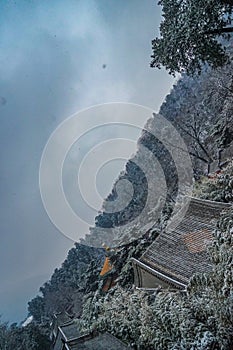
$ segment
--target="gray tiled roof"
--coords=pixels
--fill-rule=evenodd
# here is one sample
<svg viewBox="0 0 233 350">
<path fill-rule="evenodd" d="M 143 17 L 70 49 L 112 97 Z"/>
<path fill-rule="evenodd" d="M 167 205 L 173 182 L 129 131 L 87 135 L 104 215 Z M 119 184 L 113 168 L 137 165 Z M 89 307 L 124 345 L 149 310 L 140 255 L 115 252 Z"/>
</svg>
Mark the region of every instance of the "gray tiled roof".
<svg viewBox="0 0 233 350">
<path fill-rule="evenodd" d="M 60 326 L 59 329 L 60 329 L 62 334 L 63 334 L 65 340 L 68 341 L 72 339 L 77 338 L 79 335 L 80 337 L 80 332 L 79 332 L 77 324 L 73 321 L 70 322 Z"/>
<path fill-rule="evenodd" d="M 103 334 L 99 334 L 95 336 L 87 336 L 76 340 L 67 344 L 66 345 L 66 349 L 69 350 L 120 350 L 129 349 L 131 348 L 127 346 L 122 342 L 110 334 L 109 333 L 105 333 Z"/>
<path fill-rule="evenodd" d="M 169 232 L 162 232 L 159 236 L 145 252 L 140 259 L 140 261 L 154 270 L 159 272 L 173 279 L 186 285 L 192 275 L 196 272 L 207 272 L 212 268 L 205 248 L 212 238 L 212 231 L 222 211 L 229 208 L 229 204 L 191 198 L 188 209 L 183 219 L 173 231 Z"/>
<path fill-rule="evenodd" d="M 53 315 L 53 320 L 51 324 L 51 336 L 50 334 L 51 340 L 54 336 L 56 338 L 58 331 L 58 327 L 66 323 L 70 323 L 71 322 L 71 318 L 65 313 L 58 313 Z"/>
</svg>

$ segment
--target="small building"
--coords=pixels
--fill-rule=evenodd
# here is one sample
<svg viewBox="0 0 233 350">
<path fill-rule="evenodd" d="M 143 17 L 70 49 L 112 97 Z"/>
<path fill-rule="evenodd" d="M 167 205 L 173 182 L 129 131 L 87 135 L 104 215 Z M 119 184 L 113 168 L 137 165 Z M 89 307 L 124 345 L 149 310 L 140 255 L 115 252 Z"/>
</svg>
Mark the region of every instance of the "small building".
<svg viewBox="0 0 233 350">
<path fill-rule="evenodd" d="M 51 331 L 50 335 L 50 339 L 52 343 L 53 344 L 54 344 L 58 335 L 59 331 L 59 326 L 66 324 L 68 324 L 72 322 L 72 318 L 65 312 L 64 313 L 60 312 L 58 313 L 54 313 L 52 323 L 51 321 L 50 327 Z"/>
<path fill-rule="evenodd" d="M 170 232 L 165 231 L 160 234 L 142 256 L 139 260 L 132 258 L 134 273 L 134 283 L 137 288 L 147 289 L 168 288 L 172 290 L 185 290 L 192 275 L 198 272 L 209 272 L 211 269 L 211 265 L 207 251 L 207 247 L 213 237 L 212 232 L 222 211 L 228 209 L 232 206 L 229 204 L 194 198 L 192 197 L 188 203 L 188 208 L 182 221 Z"/>
<path fill-rule="evenodd" d="M 71 341 L 70 341 L 66 344 L 64 349 L 67 350 L 118 350 L 131 349 L 131 347 L 129 347 L 124 343 L 109 333 L 105 332 L 107 333 L 94 333 L 82 336 L 75 340 Z"/>
<path fill-rule="evenodd" d="M 112 350 L 118 350 L 131 349 L 127 345 L 109 333 L 104 333 L 94 332 L 85 334 L 80 332 L 78 326 L 77 322 L 75 320 L 67 319 L 67 315 L 63 314 L 54 315 L 54 320 L 53 324 L 54 328 L 52 331 L 53 336 L 52 349 L 55 350 Z M 62 324 L 59 324 L 59 321 L 63 322 L 64 319 L 66 322 Z"/>
<path fill-rule="evenodd" d="M 80 331 L 79 333 L 77 322 L 76 324 L 75 320 L 71 320 L 61 325 L 59 325 L 57 330 L 56 337 L 54 340 L 53 346 L 53 350 L 63 350 L 67 349 L 66 344 L 75 340 L 80 336 Z"/>
</svg>

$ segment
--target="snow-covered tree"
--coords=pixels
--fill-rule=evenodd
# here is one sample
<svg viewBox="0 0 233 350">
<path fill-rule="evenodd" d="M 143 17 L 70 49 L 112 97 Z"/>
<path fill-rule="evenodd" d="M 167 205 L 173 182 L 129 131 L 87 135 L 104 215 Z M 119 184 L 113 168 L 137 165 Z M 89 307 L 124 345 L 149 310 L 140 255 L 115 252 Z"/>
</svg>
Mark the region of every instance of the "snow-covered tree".
<svg viewBox="0 0 233 350">
<path fill-rule="evenodd" d="M 203 63 L 207 62 L 210 66 L 215 68 L 224 65 L 229 59 L 226 47 L 218 40 L 220 36 L 226 39 L 233 30 L 229 25 L 231 22 L 231 17 L 233 1 L 203 0 L 198 1 L 194 0 L 160 0 L 159 3 L 162 7 L 163 20 L 160 26 L 161 38 L 156 38 L 152 41 L 153 51 L 151 67 L 159 67 L 164 66 L 171 73 L 186 71 L 193 74 L 197 69 L 200 73 Z"/>
</svg>

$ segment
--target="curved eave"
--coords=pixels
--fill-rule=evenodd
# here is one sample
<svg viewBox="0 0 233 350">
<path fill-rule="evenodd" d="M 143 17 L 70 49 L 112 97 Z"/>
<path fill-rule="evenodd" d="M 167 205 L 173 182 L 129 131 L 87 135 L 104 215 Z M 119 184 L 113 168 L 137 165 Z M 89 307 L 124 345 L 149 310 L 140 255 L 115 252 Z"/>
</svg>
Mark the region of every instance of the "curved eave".
<svg viewBox="0 0 233 350">
<path fill-rule="evenodd" d="M 152 275 L 153 275 L 162 281 L 163 281 L 179 289 L 186 289 L 187 285 L 158 271 L 153 269 L 149 266 L 138 260 L 134 258 L 131 258 L 131 260 L 133 264 L 136 280 L 137 287 L 140 287 L 138 288 L 144 287 L 142 282 L 142 278 L 140 268 L 148 272 Z M 139 269 L 137 267 L 138 265 Z"/>
</svg>

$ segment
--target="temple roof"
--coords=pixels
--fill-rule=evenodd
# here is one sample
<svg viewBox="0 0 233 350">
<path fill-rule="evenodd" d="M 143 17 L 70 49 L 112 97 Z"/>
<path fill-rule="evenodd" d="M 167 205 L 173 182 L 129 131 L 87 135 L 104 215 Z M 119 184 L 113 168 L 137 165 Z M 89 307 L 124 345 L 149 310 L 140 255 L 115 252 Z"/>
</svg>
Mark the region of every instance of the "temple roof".
<svg viewBox="0 0 233 350">
<path fill-rule="evenodd" d="M 170 232 L 162 232 L 141 257 L 138 265 L 146 266 L 152 271 L 157 272 L 159 276 L 170 278 L 170 281 L 174 280 L 178 282 L 182 285 L 187 285 L 190 278 L 195 272 L 207 272 L 211 270 L 211 264 L 206 249 L 213 237 L 212 232 L 221 213 L 224 209 L 227 209 L 232 205 L 223 203 L 191 198 L 187 212 L 181 222 Z"/>
<path fill-rule="evenodd" d="M 69 324 L 72 320 L 68 314 L 66 313 L 57 313 L 53 315 L 53 319 L 51 325 L 50 323 L 51 328 L 51 332 L 50 336 L 51 340 L 53 337 L 56 338 L 58 331 L 58 329 L 60 325 Z"/>
<path fill-rule="evenodd" d="M 62 321 L 64 319 L 66 322 L 58 327 L 58 333 L 55 341 L 53 344 L 53 349 L 72 350 L 116 350 L 131 349 L 129 347 L 109 333 L 99 333 L 95 331 L 91 333 L 84 333 L 79 330 L 76 320 L 71 320 L 67 322 L 67 317 L 61 314 L 54 317 Z"/>
<path fill-rule="evenodd" d="M 130 347 L 129 347 L 109 333 L 103 333 L 105 334 L 89 335 L 85 336 L 76 340 L 70 342 L 66 344 L 66 349 L 69 350 L 107 350 L 105 349 L 112 350 L 119 350 L 130 349 Z"/>
<path fill-rule="evenodd" d="M 60 332 L 61 332 L 65 341 L 71 341 L 69 340 L 74 339 L 80 336 L 80 332 L 79 332 L 77 324 L 76 325 L 75 321 L 71 321 L 71 322 L 64 324 L 60 326 L 59 327 Z"/>
</svg>

